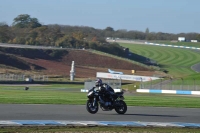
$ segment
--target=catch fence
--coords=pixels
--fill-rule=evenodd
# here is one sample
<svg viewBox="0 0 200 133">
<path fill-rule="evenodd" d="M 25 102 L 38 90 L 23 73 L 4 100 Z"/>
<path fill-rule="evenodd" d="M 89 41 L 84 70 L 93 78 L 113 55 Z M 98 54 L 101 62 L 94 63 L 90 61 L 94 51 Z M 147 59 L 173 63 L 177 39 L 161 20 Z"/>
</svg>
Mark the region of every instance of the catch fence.
<svg viewBox="0 0 200 133">
<path fill-rule="evenodd" d="M 27 75 L 13 74 L 0 74 L 0 81 L 48 81 L 48 76 L 46 75 Z"/>
<path fill-rule="evenodd" d="M 187 90 L 196 91 L 200 91 L 200 81 L 195 79 L 189 80 L 185 80 L 182 78 L 180 79 L 170 79 L 164 80 L 162 79 L 154 81 L 144 82 L 140 82 L 140 84 L 139 88 L 142 89 L 150 89 L 167 90 Z"/>
</svg>

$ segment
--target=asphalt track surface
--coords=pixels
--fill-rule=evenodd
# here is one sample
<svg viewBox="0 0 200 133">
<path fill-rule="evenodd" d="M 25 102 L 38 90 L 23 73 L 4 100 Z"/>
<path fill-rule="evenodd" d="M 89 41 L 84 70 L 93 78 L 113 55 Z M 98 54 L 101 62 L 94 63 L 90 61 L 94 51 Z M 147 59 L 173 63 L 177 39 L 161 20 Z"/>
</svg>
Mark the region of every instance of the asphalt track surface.
<svg viewBox="0 0 200 133">
<path fill-rule="evenodd" d="M 150 122 L 177 122 L 196 123 L 200 123 L 200 114 L 199 116 L 200 109 L 190 108 L 176 108 L 154 107 L 138 107 L 128 106 L 128 110 L 127 110 L 126 114 L 122 115 L 117 114 L 114 110 L 112 111 L 102 111 L 100 108 L 99 111 L 95 114 L 91 114 L 87 112 L 85 106 L 83 105 L 63 105 L 41 104 L 0 104 L 0 120 L 58 120 L 81 121 L 127 121 Z"/>
</svg>

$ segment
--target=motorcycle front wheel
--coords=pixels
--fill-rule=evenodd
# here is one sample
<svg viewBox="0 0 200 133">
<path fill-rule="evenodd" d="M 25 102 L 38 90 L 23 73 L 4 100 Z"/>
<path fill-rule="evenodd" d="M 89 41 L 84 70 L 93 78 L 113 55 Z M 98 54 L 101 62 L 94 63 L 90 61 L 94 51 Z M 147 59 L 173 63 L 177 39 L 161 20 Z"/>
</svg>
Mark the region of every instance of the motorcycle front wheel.
<svg viewBox="0 0 200 133">
<path fill-rule="evenodd" d="M 126 113 L 127 109 L 127 106 L 125 102 L 121 100 L 120 101 L 116 101 L 115 110 L 118 114 L 122 114 Z"/>
<path fill-rule="evenodd" d="M 94 114 L 98 112 L 99 106 L 98 108 L 98 104 L 97 102 L 94 106 L 93 103 L 93 101 L 92 100 L 88 100 L 86 104 L 86 108 L 89 113 Z"/>
</svg>

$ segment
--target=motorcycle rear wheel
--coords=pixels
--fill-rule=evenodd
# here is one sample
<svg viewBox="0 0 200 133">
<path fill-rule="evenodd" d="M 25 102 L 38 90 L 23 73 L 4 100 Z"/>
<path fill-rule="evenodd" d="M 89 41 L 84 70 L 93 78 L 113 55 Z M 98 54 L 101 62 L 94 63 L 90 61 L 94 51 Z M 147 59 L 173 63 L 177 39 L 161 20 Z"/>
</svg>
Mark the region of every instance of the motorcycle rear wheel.
<svg viewBox="0 0 200 133">
<path fill-rule="evenodd" d="M 89 113 L 93 114 L 97 113 L 99 108 L 98 103 L 96 103 L 93 107 L 93 101 L 92 100 L 88 100 L 86 104 L 86 108 Z"/>
<path fill-rule="evenodd" d="M 118 100 L 115 107 L 115 111 L 119 114 L 123 114 L 126 113 L 127 109 L 127 106 L 125 102 L 121 100 L 119 102 Z"/>
</svg>

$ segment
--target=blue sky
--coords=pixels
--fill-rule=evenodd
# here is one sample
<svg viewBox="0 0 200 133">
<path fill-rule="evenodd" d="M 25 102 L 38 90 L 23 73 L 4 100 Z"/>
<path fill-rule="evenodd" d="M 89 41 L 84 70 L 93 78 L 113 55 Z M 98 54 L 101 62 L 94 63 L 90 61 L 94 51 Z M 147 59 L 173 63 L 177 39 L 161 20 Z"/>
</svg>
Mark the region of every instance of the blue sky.
<svg viewBox="0 0 200 133">
<path fill-rule="evenodd" d="M 200 11 L 199 4 L 200 6 L 200 0 L 0 0 L 0 22 L 5 22 L 10 25 L 12 24 L 14 18 L 21 14 L 27 14 L 38 19 L 40 23 L 45 24 L 58 24 L 75 26 L 86 26 L 93 27 L 99 29 L 104 29 L 109 26 L 117 30 L 121 29 L 132 30 L 145 31 L 146 28 L 149 28 L 150 32 L 157 32 L 178 33 L 185 32 L 183 33 L 195 32 L 200 33 L 200 15 L 199 17 Z"/>
</svg>

